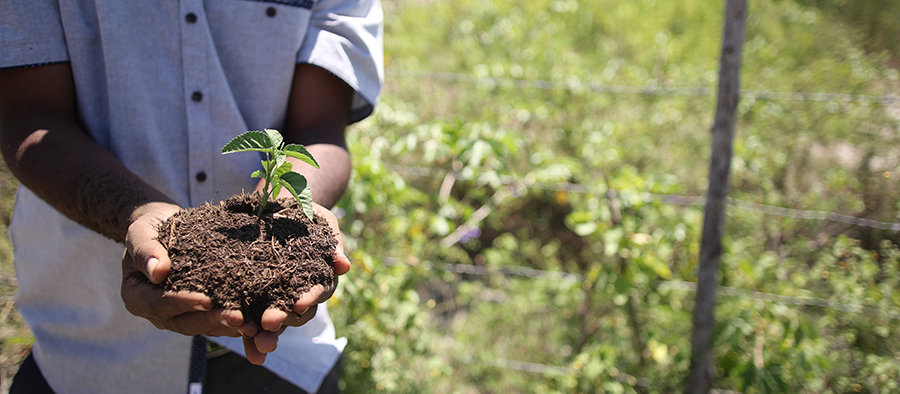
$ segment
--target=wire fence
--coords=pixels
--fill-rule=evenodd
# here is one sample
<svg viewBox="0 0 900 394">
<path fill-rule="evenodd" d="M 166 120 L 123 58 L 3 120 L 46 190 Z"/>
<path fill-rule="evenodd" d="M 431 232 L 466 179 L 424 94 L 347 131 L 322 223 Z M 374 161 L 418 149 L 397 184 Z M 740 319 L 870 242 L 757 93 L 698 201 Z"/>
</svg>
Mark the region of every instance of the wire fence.
<svg viewBox="0 0 900 394">
<path fill-rule="evenodd" d="M 844 313 L 864 314 L 894 320 L 900 320 L 900 311 L 883 311 L 864 305 L 839 302 L 820 297 L 810 296 L 792 296 L 756 291 L 727 286 L 718 286 L 718 293 L 724 296 L 781 304 L 791 306 L 808 306 L 824 308 Z M 556 271 L 541 270 L 518 266 L 477 265 L 434 263 L 426 261 L 420 266 L 429 271 L 439 271 L 478 276 L 500 275 L 510 277 L 516 277 L 528 279 L 565 282 L 580 286 L 585 280 L 584 276 L 579 274 Z M 659 280 L 659 290 L 691 292 L 696 291 L 696 283 L 678 280 Z M 384 264 L 388 266 L 397 266 L 403 264 L 400 259 L 392 258 L 384 258 Z"/>
<path fill-rule="evenodd" d="M 664 96 L 686 96 L 701 97 L 712 96 L 716 94 L 716 88 L 702 86 L 694 87 L 677 87 L 637 86 L 606 84 L 576 80 L 557 81 L 537 79 L 533 80 L 504 78 L 491 76 L 479 76 L 470 74 L 417 70 L 395 69 L 387 69 L 390 78 L 411 78 L 494 86 L 522 89 L 560 90 L 575 91 L 584 91 L 607 94 Z M 876 96 L 839 93 L 783 92 L 756 90 L 741 90 L 741 97 L 759 100 L 784 101 L 802 101 L 825 102 L 879 104 L 895 104 L 900 103 L 900 97 L 893 95 Z"/>
<path fill-rule="evenodd" d="M 502 185 L 513 187 L 586 194 L 619 196 L 625 198 L 636 198 L 646 202 L 657 202 L 685 206 L 702 206 L 705 202 L 705 197 L 668 194 L 638 193 L 609 189 L 602 187 L 564 182 L 546 182 L 532 181 L 505 176 L 499 179 Z M 825 220 L 849 225 L 896 232 L 900 232 L 900 222 L 894 223 L 879 221 L 832 212 L 798 209 L 766 205 L 729 197 L 728 203 L 735 208 L 767 215 L 806 220 Z M 399 174 L 420 177 L 436 177 L 451 174 L 461 180 L 475 180 L 479 177 L 441 169 L 395 165 L 390 167 Z"/>
<path fill-rule="evenodd" d="M 703 206 L 706 197 L 670 194 L 638 193 L 609 189 L 605 187 L 567 182 L 546 182 L 523 179 L 502 175 L 499 179 L 501 185 L 515 189 L 521 188 L 625 198 L 683 206 Z M 900 321 L 900 310 L 882 310 L 864 305 L 834 301 L 826 298 L 813 296 L 791 296 L 718 285 L 717 291 L 721 296 L 796 307 L 815 307 L 848 314 L 859 314 Z M 834 212 L 800 209 L 766 205 L 729 197 L 728 204 L 735 208 L 765 215 L 805 220 L 829 221 L 849 225 L 896 232 L 900 231 L 900 223 L 883 222 Z M 586 279 L 582 275 L 566 272 L 542 270 L 519 266 L 476 265 L 435 263 L 425 261 L 421 266 L 428 270 L 480 276 L 499 275 L 529 279 L 559 281 L 581 286 Z M 560 366 L 497 358 L 459 359 L 467 364 L 480 363 L 494 367 L 552 376 L 564 375 L 579 372 L 572 366 Z M 465 174 L 457 171 L 413 166 L 391 165 L 391 169 L 402 176 L 435 178 L 451 176 L 455 179 L 473 181 L 479 179 L 479 174 Z M 804 96 L 811 100 L 838 100 L 842 101 L 890 103 L 898 102 L 892 97 L 825 95 L 816 97 Z M 658 283 L 659 289 L 667 291 L 696 292 L 698 283 L 676 280 L 665 280 Z M 616 379 L 632 385 L 647 385 L 647 379 L 622 373 Z M 383 261 L 387 265 L 401 264 L 399 259 L 388 258 Z M 711 390 L 716 393 L 737 393 L 725 390 Z M 782 95 L 767 95 L 767 97 L 792 98 Z M 506 302 L 501 299 L 492 299 L 491 302 Z M 466 223 L 477 227 L 477 223 Z"/>
<path fill-rule="evenodd" d="M 503 185 L 553 191 L 638 198 L 646 202 L 657 202 L 685 206 L 699 206 L 704 204 L 705 197 L 666 194 L 634 193 L 611 190 L 602 187 L 564 182 L 535 182 L 506 176 L 499 179 Z M 859 313 L 882 317 L 894 320 L 900 320 L 900 311 L 880 311 L 867 306 L 837 302 L 820 297 L 806 296 L 789 296 L 723 286 L 719 286 L 719 293 L 728 296 L 796 306 L 814 306 L 846 313 Z M 805 220 L 826 220 L 849 225 L 896 232 L 900 231 L 900 223 L 889 223 L 832 212 L 797 209 L 765 205 L 737 199 L 729 198 L 729 204 L 736 208 L 767 215 Z M 441 264 L 437 265 L 429 263 L 427 267 L 460 274 L 481 275 L 496 274 L 534 279 L 563 281 L 577 284 L 585 280 L 581 275 L 570 273 L 540 270 L 517 266 L 481 266 L 461 264 Z M 458 180 L 473 180 L 478 178 L 475 174 L 467 176 L 459 172 L 449 171 L 441 169 L 395 165 L 390 167 L 399 174 L 420 177 L 436 177 L 451 174 Z M 696 283 L 680 281 L 664 281 L 661 285 L 662 289 L 685 291 L 696 291 Z M 388 259 L 389 264 L 398 260 Z"/>
</svg>

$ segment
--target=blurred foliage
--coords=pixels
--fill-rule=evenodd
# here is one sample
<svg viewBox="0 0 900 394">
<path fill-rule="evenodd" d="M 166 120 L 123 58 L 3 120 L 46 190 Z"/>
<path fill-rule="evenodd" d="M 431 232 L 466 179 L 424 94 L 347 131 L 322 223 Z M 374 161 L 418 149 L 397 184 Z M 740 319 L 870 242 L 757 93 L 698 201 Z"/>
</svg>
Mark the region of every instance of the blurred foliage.
<svg viewBox="0 0 900 394">
<path fill-rule="evenodd" d="M 33 336 L 21 317 L 14 308 L 14 297 L 17 286 L 12 256 L 12 249 L 7 236 L 7 228 L 10 222 L 17 184 L 4 163 L 0 160 L 0 393 L 6 393 L 12 377 L 18 369 L 18 365 L 25 357 L 33 342 Z"/>
<path fill-rule="evenodd" d="M 859 1 L 837 0 L 798 0 L 800 4 L 811 6 L 819 10 L 828 17 L 845 22 L 852 31 L 862 37 L 862 47 L 871 52 L 886 52 L 890 59 L 890 64 L 895 67 L 900 67 L 900 13 L 900 3 L 892 0 L 873 0 Z"/>
<path fill-rule="evenodd" d="M 346 392 L 364 392 L 661 393 L 681 391 L 689 365 L 691 317 L 702 213 L 697 197 L 705 192 L 722 23 L 723 2 L 606 1 L 540 0 L 531 2 L 398 0 L 385 3 L 386 87 L 376 114 L 348 133 L 355 163 L 352 185 L 339 205 L 349 253 L 357 263 L 332 301 L 337 329 L 350 339 L 342 382 Z M 730 196 L 751 203 L 809 211 L 832 212 L 890 223 L 898 223 L 898 140 L 897 70 L 888 66 L 893 53 L 859 28 L 859 21 L 813 1 L 766 0 L 751 3 L 742 75 L 743 86 Z M 766 214 L 730 206 L 722 267 L 715 342 L 717 388 L 748 393 L 895 392 L 900 384 L 900 298 L 896 273 L 900 259 L 897 233 L 835 222 Z"/>
</svg>

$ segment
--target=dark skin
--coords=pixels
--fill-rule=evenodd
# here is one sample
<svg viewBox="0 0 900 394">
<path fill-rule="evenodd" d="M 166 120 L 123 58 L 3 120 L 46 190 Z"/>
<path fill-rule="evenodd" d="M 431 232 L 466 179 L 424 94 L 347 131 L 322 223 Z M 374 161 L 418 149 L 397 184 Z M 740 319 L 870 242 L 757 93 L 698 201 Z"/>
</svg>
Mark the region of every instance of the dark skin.
<svg viewBox="0 0 900 394">
<path fill-rule="evenodd" d="M 180 209 L 170 198 L 132 173 L 115 157 L 94 142 L 81 126 L 77 115 L 75 90 L 70 65 L 64 63 L 36 67 L 0 70 L 0 151 L 13 174 L 29 189 L 66 216 L 92 230 L 124 244 L 122 298 L 128 311 L 153 323 L 156 327 L 189 335 L 202 334 L 210 336 L 243 336 L 247 359 L 255 364 L 263 364 L 266 354 L 275 350 L 279 336 L 287 326 L 300 326 L 315 316 L 317 305 L 331 297 L 335 287 L 315 287 L 296 300 L 291 314 L 273 308 L 263 314 L 262 329 L 244 320 L 240 311 L 217 308 L 207 296 L 193 292 L 170 292 L 130 279 L 135 272 L 141 272 L 157 284 L 164 281 L 169 269 L 169 260 L 165 249 L 155 239 L 159 224 Z M 334 267 L 338 275 L 346 273 L 351 265 L 344 252 L 336 217 L 325 207 L 332 207 L 343 193 L 349 179 L 351 165 L 345 142 L 344 132 L 349 120 L 353 90 L 336 76 L 319 67 L 300 63 L 296 68 L 284 126 L 281 131 L 286 142 L 302 144 L 317 158 L 321 170 L 295 160 L 294 170 L 306 176 L 312 189 L 317 213 L 328 221 L 338 238 Z"/>
</svg>

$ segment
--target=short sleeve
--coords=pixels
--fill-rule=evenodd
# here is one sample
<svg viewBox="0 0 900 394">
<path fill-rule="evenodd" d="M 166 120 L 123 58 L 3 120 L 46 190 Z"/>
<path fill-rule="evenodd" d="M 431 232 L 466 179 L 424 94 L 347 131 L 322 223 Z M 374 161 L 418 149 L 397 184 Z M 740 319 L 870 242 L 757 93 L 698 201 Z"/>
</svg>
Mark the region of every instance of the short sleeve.
<svg viewBox="0 0 900 394">
<path fill-rule="evenodd" d="M 308 32 L 299 52 L 298 62 L 313 64 L 324 68 L 342 79 L 356 91 L 351 114 L 351 122 L 359 121 L 371 114 L 378 99 L 382 85 L 384 73 L 383 60 L 383 13 L 380 0 L 319 0 L 315 2 Z"/>
<path fill-rule="evenodd" d="M 58 1 L 50 0 L 1 0 L 0 5 L 0 69 L 33 66 L 64 62 L 68 61 L 68 54 L 59 11 Z"/>
</svg>

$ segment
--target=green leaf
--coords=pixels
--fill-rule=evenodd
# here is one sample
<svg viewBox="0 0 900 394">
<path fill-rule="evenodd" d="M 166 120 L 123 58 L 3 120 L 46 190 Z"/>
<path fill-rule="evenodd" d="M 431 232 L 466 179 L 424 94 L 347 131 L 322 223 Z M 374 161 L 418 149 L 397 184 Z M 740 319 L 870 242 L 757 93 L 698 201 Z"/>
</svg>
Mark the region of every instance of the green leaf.
<svg viewBox="0 0 900 394">
<path fill-rule="evenodd" d="M 313 221 L 314 217 L 311 191 L 305 177 L 292 171 L 293 163 L 287 161 L 288 156 L 297 158 L 317 168 L 318 164 L 307 149 L 301 145 L 289 144 L 286 148 L 282 136 L 277 130 L 265 128 L 265 132 L 250 130 L 235 138 L 222 148 L 222 153 L 229 153 L 249 151 L 257 151 L 266 153 L 266 159 L 261 161 L 262 169 L 252 172 L 251 178 L 265 178 L 265 190 L 260 191 L 264 198 L 256 215 L 260 216 L 269 197 L 277 198 L 282 188 L 286 188 L 300 204 L 309 218 Z"/>
<path fill-rule="evenodd" d="M 291 172 L 293 165 L 292 163 L 286 161 L 278 167 L 274 172 L 275 177 L 280 177 L 287 173 Z"/>
<path fill-rule="evenodd" d="M 631 279 L 626 273 L 622 273 L 615 278 L 614 287 L 616 294 L 626 295 L 630 294 L 631 289 L 634 287 L 633 281 Z"/>
<path fill-rule="evenodd" d="M 272 184 L 272 194 L 273 198 L 277 198 L 279 196 L 282 186 L 280 179 L 286 174 L 290 173 L 293 166 L 293 164 L 285 160 L 282 164 L 273 171 L 273 176 L 271 180 Z"/>
<path fill-rule="evenodd" d="M 282 188 L 282 186 L 279 178 L 279 180 L 275 182 L 272 186 L 272 197 L 273 199 L 277 199 L 280 192 Z"/>
<path fill-rule="evenodd" d="M 290 192 L 300 205 L 311 221 L 314 219 L 313 204 L 311 190 L 305 177 L 304 176 L 294 172 L 289 172 L 280 178 L 279 183 L 282 186 Z"/>
<path fill-rule="evenodd" d="M 265 129 L 265 133 L 266 133 L 272 145 L 271 146 L 279 150 L 283 144 L 283 138 L 281 134 L 277 130 L 273 129 Z"/>
<path fill-rule="evenodd" d="M 275 163 L 273 172 L 277 177 L 278 173 L 278 170 L 282 168 L 286 162 L 287 157 L 284 153 L 280 151 L 276 151 L 273 159 Z"/>
<path fill-rule="evenodd" d="M 564 220 L 567 227 L 580 236 L 586 236 L 594 233 L 599 229 L 599 224 L 594 215 L 586 211 L 575 211 L 566 216 Z"/>
<path fill-rule="evenodd" d="M 672 278 L 672 272 L 668 265 L 667 265 L 662 261 L 657 258 L 652 252 L 642 256 L 637 260 L 651 269 L 656 275 L 663 279 L 668 280 Z"/>
<path fill-rule="evenodd" d="M 222 153 L 225 154 L 238 152 L 253 151 L 267 152 L 273 148 L 270 138 L 265 133 L 258 131 L 247 131 L 233 139 L 222 148 Z"/>
<path fill-rule="evenodd" d="M 301 160 L 311 165 L 316 168 L 320 168 L 317 162 L 312 155 L 304 146 L 296 144 L 289 144 L 284 147 L 284 151 L 287 155 Z"/>
</svg>

